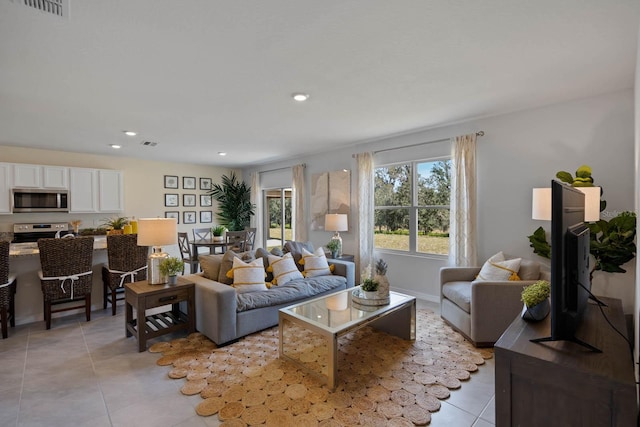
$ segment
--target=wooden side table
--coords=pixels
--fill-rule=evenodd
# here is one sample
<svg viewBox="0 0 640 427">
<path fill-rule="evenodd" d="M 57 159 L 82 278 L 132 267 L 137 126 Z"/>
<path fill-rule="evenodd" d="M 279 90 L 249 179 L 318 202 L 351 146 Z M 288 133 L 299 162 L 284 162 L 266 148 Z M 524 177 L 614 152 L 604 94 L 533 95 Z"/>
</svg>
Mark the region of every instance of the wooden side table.
<svg viewBox="0 0 640 427">
<path fill-rule="evenodd" d="M 138 339 L 139 352 L 145 351 L 147 340 L 172 332 L 185 329 L 190 333 L 195 332 L 195 284 L 179 276 L 178 283 L 174 285 L 149 285 L 146 280 L 125 284 L 125 299 L 126 317 L 125 330 L 127 338 L 133 335 Z M 171 310 L 151 315 L 145 315 L 148 309 L 171 304 Z M 182 301 L 187 301 L 187 313 L 181 312 L 179 306 Z M 136 319 L 133 318 L 133 308 L 136 308 Z"/>
</svg>

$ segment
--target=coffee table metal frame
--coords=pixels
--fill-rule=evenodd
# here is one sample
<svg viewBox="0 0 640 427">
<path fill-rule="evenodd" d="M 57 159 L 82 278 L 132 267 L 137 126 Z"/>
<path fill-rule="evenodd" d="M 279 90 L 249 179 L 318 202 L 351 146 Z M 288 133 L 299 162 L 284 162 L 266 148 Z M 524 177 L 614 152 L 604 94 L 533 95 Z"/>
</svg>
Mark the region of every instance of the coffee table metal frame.
<svg viewBox="0 0 640 427">
<path fill-rule="evenodd" d="M 279 314 L 279 357 L 292 362 L 313 374 L 323 376 L 317 372 L 308 368 L 300 361 L 286 354 L 283 345 L 284 331 L 287 321 L 318 334 L 326 339 L 328 350 L 328 366 L 326 382 L 329 388 L 335 390 L 337 383 L 338 348 L 338 338 L 368 325 L 407 340 L 415 340 L 416 330 L 416 298 L 406 295 L 390 291 L 390 304 L 374 307 L 360 307 L 351 300 L 352 292 L 359 292 L 359 286 L 280 309 Z M 344 297 L 343 293 L 347 294 L 348 305 L 344 310 L 350 310 L 349 320 L 343 323 L 331 326 L 311 317 L 309 313 L 314 312 L 313 308 L 320 308 L 326 306 L 328 299 Z"/>
</svg>

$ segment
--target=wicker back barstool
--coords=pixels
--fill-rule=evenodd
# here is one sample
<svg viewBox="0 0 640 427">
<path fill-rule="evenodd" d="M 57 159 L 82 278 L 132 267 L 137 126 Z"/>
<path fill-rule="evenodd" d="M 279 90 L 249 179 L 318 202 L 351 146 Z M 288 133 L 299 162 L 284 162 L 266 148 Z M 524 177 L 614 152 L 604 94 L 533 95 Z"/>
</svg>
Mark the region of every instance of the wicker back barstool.
<svg viewBox="0 0 640 427">
<path fill-rule="evenodd" d="M 94 237 L 79 237 L 75 238 L 45 238 L 37 240 L 41 265 L 40 278 L 44 304 L 44 316 L 47 330 L 51 328 L 51 315 L 54 313 L 81 308 L 85 308 L 86 321 L 90 321 L 91 303 L 93 247 Z M 66 306 L 56 310 L 52 310 L 52 305 L 67 303 L 75 301 L 84 301 L 83 305 Z"/>
<path fill-rule="evenodd" d="M 9 255 L 10 243 L 3 240 L 0 244 L 0 316 L 2 335 L 3 339 L 8 338 L 8 324 L 10 323 L 11 327 L 15 327 L 15 298 L 17 281 L 15 276 L 9 276 Z"/>
<path fill-rule="evenodd" d="M 149 252 L 149 246 L 137 246 L 137 234 L 124 234 L 120 235 L 107 235 L 108 266 L 103 266 L 102 270 L 103 290 L 103 308 L 107 309 L 107 301 L 112 305 L 112 315 L 115 316 L 117 301 L 124 300 L 124 284 L 147 279 L 147 267 Z"/>
</svg>

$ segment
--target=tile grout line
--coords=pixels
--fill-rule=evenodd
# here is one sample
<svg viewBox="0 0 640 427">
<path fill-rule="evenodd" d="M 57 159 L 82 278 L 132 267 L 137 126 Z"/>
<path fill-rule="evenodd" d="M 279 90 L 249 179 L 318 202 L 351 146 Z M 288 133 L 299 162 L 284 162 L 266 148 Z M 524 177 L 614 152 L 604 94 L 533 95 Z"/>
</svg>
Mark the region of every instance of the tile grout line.
<svg viewBox="0 0 640 427">
<path fill-rule="evenodd" d="M 84 344 L 88 355 L 91 362 L 92 370 L 97 384 L 100 391 L 100 395 L 102 396 L 102 400 L 107 417 L 111 426 L 113 426 L 113 423 L 104 394 L 103 388 L 97 372 L 93 357 L 90 350 L 86 339 L 85 330 L 81 322 L 78 321 L 80 328 Z"/>
</svg>

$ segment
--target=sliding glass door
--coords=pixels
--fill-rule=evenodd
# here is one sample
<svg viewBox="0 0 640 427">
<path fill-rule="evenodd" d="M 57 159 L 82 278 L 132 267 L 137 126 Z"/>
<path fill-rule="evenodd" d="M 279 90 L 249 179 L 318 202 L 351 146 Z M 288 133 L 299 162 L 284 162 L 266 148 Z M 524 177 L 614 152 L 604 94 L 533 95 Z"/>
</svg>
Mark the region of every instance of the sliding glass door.
<svg viewBox="0 0 640 427">
<path fill-rule="evenodd" d="M 275 248 L 282 248 L 287 240 L 293 240 L 292 217 L 292 188 L 279 188 L 277 189 L 264 190 L 265 203 L 264 218 L 265 239 L 266 241 L 264 245 L 268 250 Z"/>
</svg>

